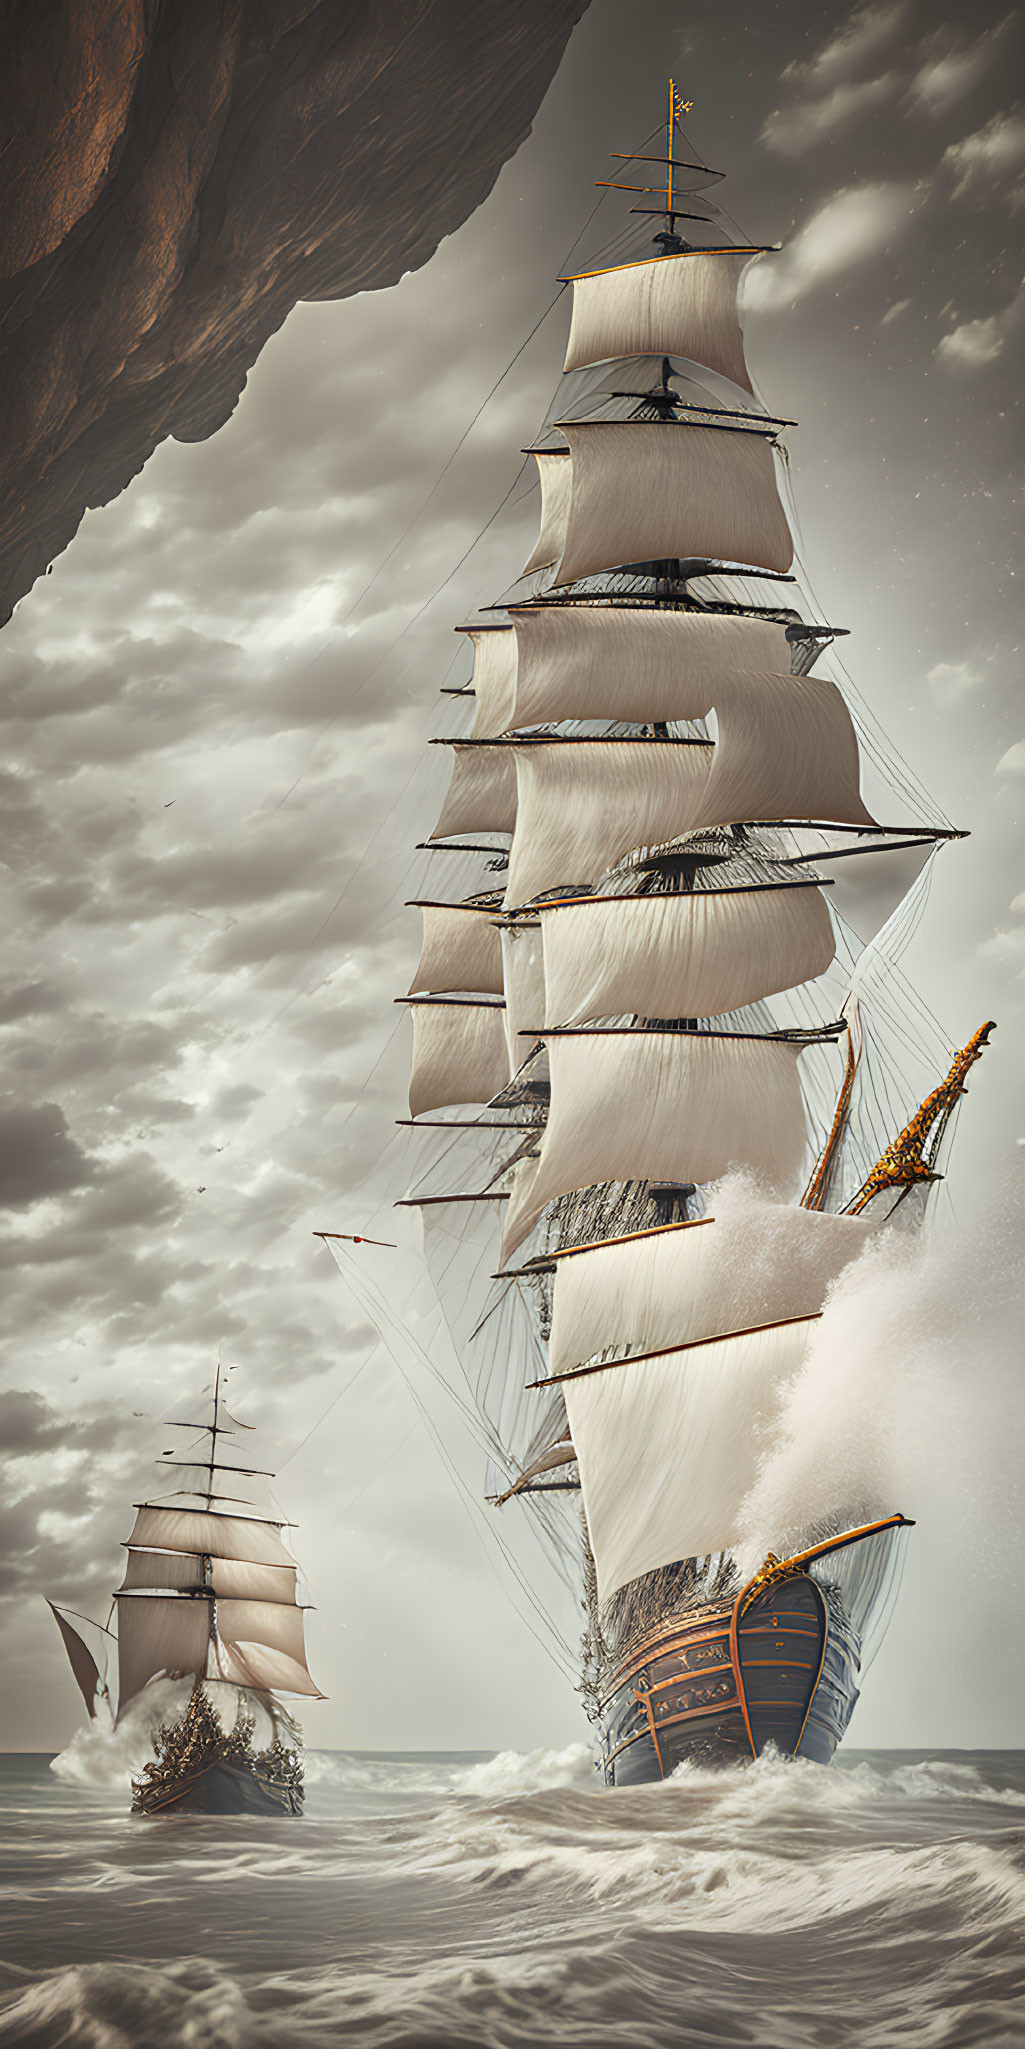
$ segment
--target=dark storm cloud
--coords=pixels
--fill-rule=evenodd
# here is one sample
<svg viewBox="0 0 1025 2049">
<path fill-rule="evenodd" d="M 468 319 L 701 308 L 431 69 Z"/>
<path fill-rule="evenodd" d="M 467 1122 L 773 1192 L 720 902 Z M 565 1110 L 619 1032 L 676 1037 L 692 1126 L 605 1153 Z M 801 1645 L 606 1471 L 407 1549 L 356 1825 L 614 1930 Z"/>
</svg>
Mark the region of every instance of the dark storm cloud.
<svg viewBox="0 0 1025 2049">
<path fill-rule="evenodd" d="M 0 1104 L 0 1206 L 13 1210 L 24 1209 L 41 1200 L 74 1189 L 94 1177 L 95 1165 L 70 1134 L 65 1116 L 57 1104 L 44 1102 L 36 1106 Z"/>
</svg>

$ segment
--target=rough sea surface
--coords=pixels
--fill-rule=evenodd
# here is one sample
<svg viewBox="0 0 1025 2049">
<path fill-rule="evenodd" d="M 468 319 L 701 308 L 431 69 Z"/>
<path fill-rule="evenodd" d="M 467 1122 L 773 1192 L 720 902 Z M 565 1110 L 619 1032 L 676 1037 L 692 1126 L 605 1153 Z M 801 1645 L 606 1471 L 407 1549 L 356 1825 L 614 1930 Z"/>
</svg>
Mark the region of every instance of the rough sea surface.
<svg viewBox="0 0 1025 2049">
<path fill-rule="evenodd" d="M 1025 2038 L 1025 1753 L 850 1753 L 831 1770 L 769 1758 L 725 1776 L 685 1770 L 664 1787 L 606 1793 L 595 1785 L 584 1748 L 530 1755 L 320 1755 L 313 1758 L 305 1820 L 129 1819 L 123 1789 L 90 1789 L 54 1778 L 44 1757 L 4 1758 L 1 1864 L 4 1896 L 0 2044 L 29 2049 L 313 2049 L 336 2043 L 484 2049 L 560 2044 L 648 2049 L 648 2045 L 871 2045 L 871 2049 L 974 2044 L 1019 2049 Z"/>
</svg>

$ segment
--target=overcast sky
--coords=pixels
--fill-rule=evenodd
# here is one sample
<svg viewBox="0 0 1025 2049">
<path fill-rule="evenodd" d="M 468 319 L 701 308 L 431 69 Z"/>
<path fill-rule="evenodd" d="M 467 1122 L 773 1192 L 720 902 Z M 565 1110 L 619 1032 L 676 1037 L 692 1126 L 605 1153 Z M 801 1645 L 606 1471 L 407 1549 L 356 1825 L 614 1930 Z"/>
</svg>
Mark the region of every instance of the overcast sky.
<svg viewBox="0 0 1025 2049">
<path fill-rule="evenodd" d="M 459 646 L 450 628 L 509 584 L 535 532 L 536 502 L 522 493 L 456 569 L 512 481 L 557 381 L 569 310 L 565 295 L 501 387 L 407 538 L 401 539 L 488 390 L 545 310 L 614 149 L 635 149 L 659 120 L 670 71 L 694 104 L 689 135 L 729 180 L 720 195 L 747 237 L 786 245 L 751 281 L 747 354 L 771 408 L 801 421 L 789 438 L 805 558 L 825 617 L 852 629 L 844 658 L 876 715 L 948 814 L 973 836 L 940 856 L 926 916 L 903 964 L 955 1046 L 989 1015 L 1001 1025 L 964 1108 L 950 1178 L 963 1245 L 955 1288 L 971 1304 L 962 1365 L 995 1447 L 990 1473 L 980 1432 L 969 1484 L 894 1504 L 920 1516 L 902 1608 L 854 1729 L 859 1743 L 1008 1743 L 1024 1740 L 1013 1676 L 993 1650 L 998 1609 L 961 1598 L 959 1664 L 989 1674 L 982 1689 L 951 1688 L 933 1624 L 956 1561 L 968 1558 L 961 1594 L 986 1574 L 997 1443 L 1008 1434 L 984 1369 L 1012 1328 L 998 1296 L 1017 1253 L 990 1256 L 1025 1142 L 1020 1055 L 1025 918 L 1021 839 L 1025 720 L 1019 684 L 1021 235 L 1025 209 L 1025 118 L 1009 92 L 1022 73 L 1021 21 L 988 0 L 837 8 L 815 0 L 592 0 L 533 130 L 488 201 L 422 272 L 387 293 L 297 309 L 258 363 L 232 422 L 205 446 L 163 446 L 117 504 L 93 515 L 2 636 L 7 892 L 0 1006 L 7 1050 L 0 1141 L 6 1347 L 0 1433 L 8 1446 L 0 1699 L 7 1747 L 59 1747 L 79 1713 L 42 1591 L 102 1614 L 165 1415 L 223 1359 L 234 1364 L 235 1406 L 257 1423 L 312 1586 L 311 1665 L 332 1700 L 306 1716 L 309 1741 L 333 1746 L 537 1746 L 585 1733 L 573 1692 L 511 1607 L 395 1364 L 311 1232 L 385 1225 L 406 1170 L 392 1121 L 403 1113 L 409 1025 L 391 1000 L 410 983 L 419 921 L 402 907 L 427 872 L 410 847 L 432 827 L 444 782 L 437 691 Z M 1001 1465 L 998 1537 L 1014 1527 Z M 612 196 L 590 234 L 622 220 Z"/>
</svg>

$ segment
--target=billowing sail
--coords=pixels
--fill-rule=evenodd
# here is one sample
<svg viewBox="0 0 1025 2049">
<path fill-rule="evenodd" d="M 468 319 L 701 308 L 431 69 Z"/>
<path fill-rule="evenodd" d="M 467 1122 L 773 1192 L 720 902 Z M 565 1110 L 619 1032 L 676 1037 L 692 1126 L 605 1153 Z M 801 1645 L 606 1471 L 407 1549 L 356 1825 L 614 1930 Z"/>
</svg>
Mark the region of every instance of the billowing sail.
<svg viewBox="0 0 1025 2049">
<path fill-rule="evenodd" d="M 558 425 L 569 446 L 569 456 L 543 453 L 537 458 L 543 479 L 542 527 L 527 571 L 554 566 L 556 586 L 563 586 L 617 566 L 642 561 L 700 557 L 753 565 L 785 573 L 793 561 L 793 541 L 778 492 L 771 440 L 762 432 L 716 426 L 625 421 L 580 421 Z"/>
<path fill-rule="evenodd" d="M 709 777 L 712 748 L 703 745 L 665 744 L 644 740 L 566 741 L 505 749 L 515 759 L 518 782 L 518 814 L 511 848 L 505 900 L 510 907 L 525 904 L 545 889 L 560 885 L 593 886 L 625 854 L 642 844 L 654 844 L 689 829 L 702 812 L 702 794 Z"/>
<path fill-rule="evenodd" d="M 167 1595 L 140 1593 L 118 1595 L 119 1718 L 130 1700 L 138 1694 L 150 1679 L 158 1675 L 200 1678 L 206 1674 L 211 1622 L 211 1599 L 197 1598 L 183 1592 Z"/>
<path fill-rule="evenodd" d="M 465 833 L 512 832 L 516 818 L 516 779 L 515 764 L 509 750 L 501 747 L 489 748 L 455 743 L 452 777 L 445 802 L 431 838 L 438 841 Z"/>
<path fill-rule="evenodd" d="M 605 1367 L 562 1382 L 571 1434 L 579 1464 L 588 1532 L 597 1570 L 599 1598 L 604 1601 L 628 1582 L 676 1560 L 722 1551 L 737 1540 L 739 1508 L 756 1478 L 761 1437 L 776 1413 L 779 1390 L 803 1362 L 815 1323 L 801 1322 L 753 1331 Z"/>
<path fill-rule="evenodd" d="M 508 1053 L 505 1026 L 505 1007 L 503 1002 L 480 1002 L 459 998 L 412 998 L 411 1003 L 413 1026 L 413 1057 L 409 1096 L 410 1113 L 414 1118 L 441 1107 L 465 1103 L 485 1103 L 498 1093 L 508 1079 Z"/>
<path fill-rule="evenodd" d="M 195 1553 L 130 1549 L 120 1592 L 143 1588 L 172 1590 L 184 1589 L 198 1590 L 209 1586 L 217 1596 L 295 1604 L 296 1598 L 296 1567 L 288 1565 L 259 1564 L 206 1554 L 206 1559 Z"/>
<path fill-rule="evenodd" d="M 474 650 L 474 665 L 471 679 L 475 698 L 475 715 L 472 731 L 476 738 L 504 732 L 512 716 L 516 677 L 517 656 L 515 639 L 511 627 L 472 628 L 469 634 Z"/>
<path fill-rule="evenodd" d="M 251 1516 L 232 1515 L 215 1511 L 195 1511 L 160 1505 L 140 1504 L 128 1544 L 130 1549 L 146 1549 L 221 1556 L 227 1559 L 262 1564 L 294 1567 L 295 1562 L 288 1553 L 280 1533 L 283 1525 Z"/>
<path fill-rule="evenodd" d="M 717 743 L 647 740 L 557 740 L 503 748 L 515 759 L 518 794 L 505 903 L 521 905 L 556 885 L 593 887 L 626 853 L 692 832 L 726 825 L 803 819 L 854 824 L 871 831 L 876 825 L 861 800 L 858 740 L 844 701 L 832 684 L 816 678 L 752 673 L 720 687 L 715 708 L 718 725 Z"/>
<path fill-rule="evenodd" d="M 211 1645 L 210 1674 L 239 1684 L 317 1697 L 322 1697 L 307 1668 L 303 1632 L 303 1616 L 299 1608 L 249 1599 L 219 1599 L 216 1604 L 216 1626 Z"/>
<path fill-rule="evenodd" d="M 658 1018 L 720 1016 L 824 973 L 835 955 L 835 936 L 826 903 L 817 888 L 790 884 L 642 897 L 580 898 L 541 910 L 548 1026 L 581 1024 L 635 1013 Z"/>
<path fill-rule="evenodd" d="M 576 605 L 517 607 L 505 636 L 501 688 L 494 685 L 492 666 L 472 676 L 478 700 L 475 733 L 492 734 L 558 720 L 603 718 L 643 723 L 706 718 L 722 691 L 747 672 L 776 673 L 790 667 L 784 625 L 743 616 Z"/>
<path fill-rule="evenodd" d="M 564 367 L 565 372 L 614 359 L 646 356 L 686 358 L 706 366 L 750 392 L 751 388 L 737 306 L 739 278 L 750 259 L 746 253 L 723 250 L 707 254 L 690 251 L 573 276 L 572 320 Z"/>
<path fill-rule="evenodd" d="M 745 1165 L 781 1194 L 794 1193 L 806 1150 L 806 1124 L 797 1066 L 799 1045 L 750 1037 L 671 1031 L 589 1030 L 548 1037 L 552 1106 L 530 1191 L 516 1189 L 510 1203 L 503 1243 L 503 1260 L 523 1240 L 555 1196 L 603 1182 L 664 1179 L 699 1183 L 716 1179 L 732 1165 Z"/>
<path fill-rule="evenodd" d="M 503 991 L 502 949 L 494 911 L 469 904 L 421 902 L 416 905 L 423 917 L 423 942 L 421 956 L 408 993 L 475 991 L 501 995 Z"/>
<path fill-rule="evenodd" d="M 103 1684 L 96 1662 L 82 1637 L 54 1603 L 47 1601 L 62 1637 L 74 1677 L 82 1695 L 91 1718 L 95 1718 L 97 1699 Z"/>
<path fill-rule="evenodd" d="M 664 1226 L 556 1254 L 549 1356 L 553 1373 L 568 1371 L 605 1350 L 622 1354 L 658 1350 L 739 1329 L 817 1314 L 836 1275 L 862 1252 L 872 1228 L 866 1220 L 762 1202 L 750 1195 L 732 1196 L 723 1190 L 723 1215 Z"/>
</svg>

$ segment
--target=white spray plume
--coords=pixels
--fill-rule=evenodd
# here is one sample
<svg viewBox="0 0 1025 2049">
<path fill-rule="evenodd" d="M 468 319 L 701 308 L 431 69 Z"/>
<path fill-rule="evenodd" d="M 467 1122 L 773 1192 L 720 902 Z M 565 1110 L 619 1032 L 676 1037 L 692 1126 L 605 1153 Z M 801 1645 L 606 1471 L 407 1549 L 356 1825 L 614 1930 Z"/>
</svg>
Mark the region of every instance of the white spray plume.
<svg viewBox="0 0 1025 2049">
<path fill-rule="evenodd" d="M 1022 1307 L 1025 1243 L 1022 1189 L 1004 1189 L 988 1214 L 966 1229 L 938 1225 L 920 1235 L 884 1229 L 834 1284 L 802 1370 L 787 1390 L 755 1484 L 743 1506 L 744 1562 L 759 1563 L 767 1548 L 785 1551 L 840 1510 L 871 1519 L 898 1510 L 924 1523 L 941 1521 L 948 1538 L 978 1571 L 999 1546 L 1013 1545 L 1022 1517 Z"/>
<path fill-rule="evenodd" d="M 191 1690 L 191 1680 L 152 1681 L 129 1705 L 117 1726 L 104 1711 L 76 1733 L 64 1751 L 52 1759 L 50 1769 L 62 1780 L 88 1787 L 125 1789 L 154 1753 L 154 1740 L 160 1724 L 182 1712 Z"/>
</svg>

